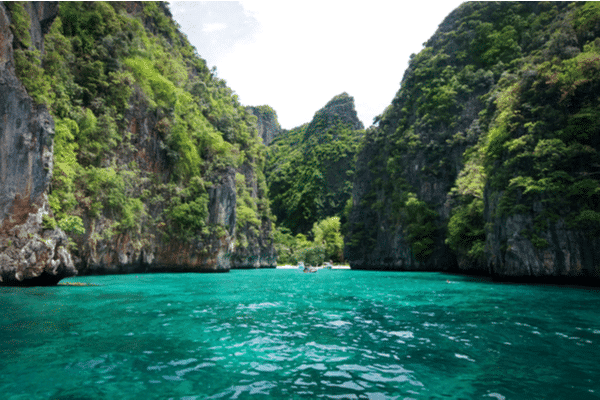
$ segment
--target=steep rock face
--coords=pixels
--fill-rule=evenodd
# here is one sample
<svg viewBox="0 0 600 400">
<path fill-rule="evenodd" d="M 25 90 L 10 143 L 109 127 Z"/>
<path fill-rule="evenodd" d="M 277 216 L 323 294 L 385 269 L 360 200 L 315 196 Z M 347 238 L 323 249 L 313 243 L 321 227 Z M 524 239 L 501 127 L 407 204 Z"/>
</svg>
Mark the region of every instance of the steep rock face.
<svg viewBox="0 0 600 400">
<path fill-rule="evenodd" d="M 21 49 L 20 78 L 36 101 L 46 104 L 55 118 L 54 166 L 51 147 L 45 146 L 44 187 L 34 189 L 46 195 L 53 168 L 54 178 L 43 211 L 54 210 L 55 219 L 44 219 L 44 244 L 68 243 L 63 231 L 50 229 L 58 224 L 70 237 L 73 262 L 64 251 L 55 251 L 51 257 L 56 270 L 57 260 L 67 259 L 82 274 L 98 274 L 165 271 L 210 272 L 227 272 L 233 265 L 274 266 L 270 215 L 263 176 L 255 171 L 264 158 L 264 147 L 259 142 L 251 117 L 232 95 L 231 90 L 209 70 L 174 24 L 166 4 L 150 2 L 112 3 L 61 3 L 55 23 L 49 21 L 47 8 L 28 2 L 24 8 L 12 7 L 14 13 L 40 16 L 38 22 L 31 21 L 31 35 L 25 35 L 21 25 L 10 27 L 20 43 L 39 43 L 47 49 L 39 64 L 31 61 L 31 54 Z M 39 259 L 40 246 L 30 246 L 36 256 L 27 260 Z M 27 223 L 42 223 L 40 212 Z M 40 41 L 36 31 L 49 33 Z M 16 174 L 6 174 L 13 180 Z"/>
<path fill-rule="evenodd" d="M 30 33 L 33 46 L 42 53 L 44 52 L 44 36 L 48 31 L 51 25 L 58 14 L 59 10 L 59 5 L 57 1 L 51 1 L 47 2 L 28 2 L 24 4 L 31 19 Z"/>
<path fill-rule="evenodd" d="M 388 179 L 375 175 L 368 166 L 376 158 L 378 150 L 373 137 L 376 131 L 368 131 L 356 161 L 356 170 L 353 181 L 352 198 L 352 210 L 348 218 L 348 226 L 352 228 L 345 239 L 344 258 L 351 262 L 351 266 L 356 269 L 411 270 L 419 270 L 421 267 L 411 254 L 409 246 L 400 228 L 394 225 L 390 225 L 390 221 L 382 216 L 381 209 L 375 209 L 370 206 L 383 197 L 383 193 L 375 194 L 373 184 L 376 179 Z"/>
<path fill-rule="evenodd" d="M 81 275 L 150 272 L 227 272 L 232 268 L 272 268 L 276 266 L 276 257 L 273 245 L 271 219 L 263 217 L 259 222 L 260 229 L 237 218 L 240 208 L 240 193 L 245 193 L 254 201 L 265 199 L 266 193 L 261 189 L 255 166 L 246 163 L 238 168 L 231 167 L 215 171 L 206 177 L 207 213 L 205 218 L 207 230 L 190 238 L 176 237 L 168 238 L 165 234 L 166 227 L 165 222 L 156 224 L 151 221 L 164 220 L 165 211 L 176 194 L 169 192 L 169 181 L 173 173 L 173 164 L 165 145 L 160 122 L 154 113 L 150 112 L 143 96 L 137 93 L 130 100 L 132 106 L 126 116 L 131 139 L 130 150 L 119 155 L 119 162 L 125 165 L 133 162 L 138 166 L 141 177 L 136 193 L 146 190 L 160 197 L 159 201 L 149 199 L 144 201 L 147 212 L 138 231 L 119 233 L 109 236 L 105 234 L 114 230 L 115 222 L 109 214 L 91 218 L 85 217 L 86 234 L 74 238 L 78 245 L 78 267 Z M 243 182 L 236 182 L 238 176 L 244 176 Z M 161 182 L 157 187 L 156 180 Z"/>
<path fill-rule="evenodd" d="M 513 279 L 558 278 L 598 279 L 598 232 L 600 184 L 598 174 L 600 144 L 597 113 L 591 111 L 597 104 L 598 81 L 592 70 L 597 72 L 598 45 L 600 13 L 596 4 L 534 3 L 465 3 L 447 17 L 422 52 L 412 57 L 396 98 L 379 119 L 379 127 L 368 131 L 358 160 L 345 252 L 353 268 L 429 270 L 455 270 Z"/>
<path fill-rule="evenodd" d="M 575 3 L 564 9 L 551 26 L 555 33 L 541 45 L 541 56 L 528 59 L 519 74 L 515 74 L 511 82 L 498 90 L 497 108 L 488 135 L 484 165 L 487 178 L 484 195 L 485 206 L 484 217 L 486 230 L 485 251 L 489 272 L 496 276 L 526 280 L 537 278 L 558 281 L 572 279 L 587 283 L 600 281 L 600 232 L 598 228 L 600 219 L 600 139 L 599 133 L 600 119 L 595 111 L 600 105 L 597 95 L 600 85 L 597 73 L 599 66 L 600 8 L 597 3 Z"/>
<path fill-rule="evenodd" d="M 212 155 L 210 146 L 199 144 L 196 151 L 205 153 L 204 167 L 201 173 L 201 179 L 193 178 L 186 184 L 176 184 L 182 146 L 172 144 L 176 122 L 163 110 L 152 104 L 143 88 L 136 87 L 128 102 L 124 115 L 126 130 L 122 134 L 127 144 L 118 150 L 115 158 L 120 165 L 135 165 L 135 175 L 128 190 L 128 196 L 140 199 L 144 209 L 136 228 L 122 230 L 113 210 L 105 210 L 99 215 L 83 214 L 86 230 L 84 235 L 73 235 L 78 245 L 79 269 L 82 274 L 126 273 L 137 272 L 226 272 L 233 268 L 274 267 L 276 262 L 272 240 L 271 225 L 265 191 L 260 189 L 261 178 L 264 187 L 264 177 L 256 173 L 262 147 L 256 142 L 256 134 L 241 106 L 225 104 L 229 113 L 240 120 L 233 121 L 210 109 L 203 109 L 201 119 L 213 126 L 196 128 L 210 131 L 211 137 L 222 136 L 227 142 L 236 142 L 236 148 L 231 148 L 224 153 L 246 152 L 245 161 L 235 167 L 231 161 L 220 161 L 218 157 L 227 158 L 229 154 Z M 166 35 L 167 42 L 183 41 L 178 31 L 165 35 L 164 26 L 172 23 L 168 9 L 162 2 L 151 17 L 145 3 L 127 3 L 126 12 L 135 19 L 142 16 L 145 29 L 158 37 Z M 195 88 L 207 89 L 207 83 L 215 86 L 214 90 L 227 101 L 229 90 L 215 77 L 204 70 L 204 62 L 199 60 L 200 67 L 193 67 L 189 72 L 195 85 L 192 93 L 200 97 L 210 95 Z M 243 205 L 248 205 L 257 217 L 249 222 L 239 215 Z M 190 134 L 201 136 L 207 133 L 194 131 Z M 114 162 L 107 157 L 103 162 L 109 165 Z M 235 136 L 248 136 L 243 142 Z M 222 139 L 212 139 L 229 146 Z M 211 102 L 218 96 L 213 92 Z M 195 227 L 184 233 L 190 225 Z"/>
<path fill-rule="evenodd" d="M 401 88 L 392 103 L 378 119 L 379 126 L 368 131 L 361 151 L 358 155 L 355 178 L 353 182 L 353 200 L 345 242 L 345 256 L 354 269 L 424 270 L 447 271 L 457 268 L 457 256 L 445 243 L 446 228 L 452 208 L 451 190 L 459 173 L 464 166 L 463 154 L 466 149 L 476 144 L 480 133 L 478 115 L 486 106 L 480 98 L 493 87 L 495 77 L 490 71 L 461 72 L 452 84 L 449 79 L 433 79 L 437 75 L 432 70 L 442 70 L 456 62 L 452 54 L 428 59 L 436 48 L 444 47 L 456 50 L 457 45 L 450 35 L 443 34 L 457 28 L 457 17 L 451 15 L 441 24 L 437 33 L 428 41 L 426 50 L 413 58 L 403 77 Z M 450 90 L 452 96 L 440 105 L 441 99 L 429 99 L 430 92 Z M 423 68 L 427 71 L 425 76 L 431 88 L 423 88 Z M 457 63 L 456 70 L 466 67 Z M 464 87 L 469 79 L 470 88 Z M 465 12 L 458 9 L 453 14 Z"/>
<path fill-rule="evenodd" d="M 277 119 L 277 114 L 270 106 L 250 106 L 245 108 L 253 115 L 257 117 L 257 127 L 259 135 L 262 139 L 263 143 L 267 146 L 280 134 L 282 130 Z"/>
<path fill-rule="evenodd" d="M 10 29 L 9 15 L 4 5 L 0 5 L 0 226 L 0 283 L 12 285 L 34 285 L 55 284 L 62 278 L 75 275 L 76 271 L 70 255 L 66 248 L 68 243 L 66 235 L 59 228 L 43 225 L 43 218 L 52 215 L 48 205 L 47 193 L 52 175 L 53 161 L 52 157 L 54 128 L 54 123 L 46 108 L 35 104 L 15 75 L 13 49 L 13 36 Z M 40 39 L 34 42 L 39 45 L 43 29 L 56 14 L 56 4 L 41 4 L 36 2 L 28 4 L 32 12 L 32 37 Z"/>
<path fill-rule="evenodd" d="M 261 218 L 258 225 L 252 227 L 243 218 L 236 221 L 236 237 L 235 250 L 231 256 L 231 268 L 238 269 L 265 268 L 275 268 L 277 264 L 277 256 L 275 252 L 271 230 L 272 230 L 272 221 L 268 218 Z M 239 181 L 242 175 L 246 185 L 245 189 L 238 185 L 238 192 L 241 192 L 237 199 L 238 209 L 244 209 L 248 197 L 266 199 L 266 188 L 263 172 L 247 167 L 241 169 L 241 174 L 236 175 Z M 268 207 L 268 203 L 264 201 L 258 204 L 258 207 Z"/>
<path fill-rule="evenodd" d="M 115 222 L 109 213 L 97 216 L 84 215 L 86 234 L 73 236 L 78 248 L 76 260 L 81 275 L 156 272 L 227 272 L 231 267 L 231 257 L 235 250 L 236 222 L 236 200 L 235 169 L 231 168 L 223 170 L 211 176 L 206 191 L 208 199 L 206 221 L 209 227 L 222 227 L 223 229 L 211 229 L 207 233 L 189 238 L 166 238 L 165 233 L 165 223 L 152 223 L 153 220 L 161 220 L 174 194 L 169 193 L 168 184 L 173 172 L 173 166 L 164 143 L 156 115 L 150 111 L 144 97 L 139 92 L 130 98 L 131 106 L 126 117 L 131 138 L 130 148 L 119 155 L 119 161 L 125 165 L 133 162 L 138 166 L 141 177 L 137 182 L 136 194 L 146 190 L 159 196 L 159 201 L 146 201 L 147 214 L 143 217 L 138 231 L 115 232 Z M 157 186 L 155 180 L 162 182 Z"/>
<path fill-rule="evenodd" d="M 365 127 L 358 118 L 354 103 L 354 98 L 345 92 L 336 96 L 326 104 L 323 108 L 316 112 L 313 118 L 309 124 L 306 131 L 305 140 L 314 135 L 321 136 L 329 129 L 338 125 L 346 125 L 352 130 L 361 130 Z"/>
<path fill-rule="evenodd" d="M 486 220 L 491 221 L 492 230 L 489 234 L 486 241 L 489 256 L 487 265 L 492 276 L 524 280 L 540 277 L 550 280 L 558 280 L 566 278 L 577 278 L 583 282 L 590 278 L 600 278 L 600 238 L 591 236 L 580 230 L 570 229 L 564 218 L 551 222 L 547 228 L 539 234 L 539 240 L 545 241 L 547 245 L 540 247 L 535 245 L 525 232 L 531 227 L 535 225 L 533 214 L 520 214 L 498 217 L 497 211 L 502 194 L 486 196 Z M 538 210 L 543 209 L 543 205 L 539 202 L 533 206 Z"/>
</svg>

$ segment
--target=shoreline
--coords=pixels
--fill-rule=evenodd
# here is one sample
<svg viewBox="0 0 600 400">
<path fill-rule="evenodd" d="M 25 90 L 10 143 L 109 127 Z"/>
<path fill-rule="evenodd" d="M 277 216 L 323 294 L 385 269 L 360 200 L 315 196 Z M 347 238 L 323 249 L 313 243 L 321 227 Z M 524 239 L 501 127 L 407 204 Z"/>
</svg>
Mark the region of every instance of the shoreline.
<svg viewBox="0 0 600 400">
<path fill-rule="evenodd" d="M 276 269 L 298 269 L 298 265 L 283 265 L 281 266 L 277 266 Z M 346 270 L 350 270 L 351 268 L 350 266 L 340 265 L 333 265 L 331 269 Z M 326 268 L 320 267 L 316 267 L 319 269 L 324 269 Z"/>
</svg>

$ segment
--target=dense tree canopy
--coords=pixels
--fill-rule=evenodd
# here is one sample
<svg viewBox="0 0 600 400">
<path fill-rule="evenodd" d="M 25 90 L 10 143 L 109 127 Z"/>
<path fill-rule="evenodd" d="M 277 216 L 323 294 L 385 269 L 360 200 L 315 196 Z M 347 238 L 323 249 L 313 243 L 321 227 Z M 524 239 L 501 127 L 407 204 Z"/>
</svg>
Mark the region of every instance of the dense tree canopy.
<svg viewBox="0 0 600 400">
<path fill-rule="evenodd" d="M 520 232 L 540 250 L 549 244 L 540 236 L 551 221 L 564 220 L 568 227 L 597 235 L 600 208 L 600 143 L 598 111 L 600 8 L 596 3 L 522 2 L 471 2 L 463 4 L 449 15 L 419 54 L 413 55 L 398 92 L 391 105 L 377 119 L 379 126 L 365 137 L 357 174 L 361 180 L 372 177 L 368 184 L 354 181 L 366 189 L 354 201 L 357 207 L 349 227 L 348 252 L 359 258 L 373 250 L 377 242 L 388 243 L 399 229 L 401 239 L 409 244 L 413 259 L 425 263 L 450 262 L 449 253 L 439 251 L 446 243 L 464 264 L 483 263 L 486 256 L 485 242 L 491 231 L 491 218 L 519 213 L 533 216 L 534 224 Z M 486 199 L 489 205 L 499 203 L 494 215 L 484 216 Z"/>
<path fill-rule="evenodd" d="M 56 129 L 54 170 L 50 203 L 59 224 L 67 230 L 93 226 L 95 221 L 105 218 L 113 222 L 100 234 L 108 237 L 125 232 L 141 246 L 152 238 L 145 237 L 144 226 L 160 227 L 166 237 L 185 241 L 200 235 L 218 235 L 222 227 L 210 226 L 207 221 L 208 191 L 229 168 L 243 169 L 249 177 L 237 179 L 239 207 L 238 233 L 261 230 L 262 222 L 271 218 L 262 169 L 266 150 L 258 138 L 253 117 L 246 111 L 230 88 L 210 70 L 179 30 L 164 2 L 61 2 L 59 13 L 44 38 L 44 55 L 33 47 L 29 35 L 30 19 L 24 2 L 8 2 L 15 39 L 15 57 L 20 78 L 35 101 L 46 105 L 55 119 Z"/>
<path fill-rule="evenodd" d="M 266 173 L 272 207 L 279 226 L 286 227 L 294 233 L 309 233 L 314 223 L 327 217 L 342 216 L 344 207 L 351 194 L 351 182 L 354 166 L 354 156 L 357 152 L 359 141 L 363 134 L 362 125 L 356 116 L 353 98 L 344 93 L 334 98 L 321 110 L 317 112 L 311 122 L 294 129 L 282 133 L 269 145 Z"/>
</svg>

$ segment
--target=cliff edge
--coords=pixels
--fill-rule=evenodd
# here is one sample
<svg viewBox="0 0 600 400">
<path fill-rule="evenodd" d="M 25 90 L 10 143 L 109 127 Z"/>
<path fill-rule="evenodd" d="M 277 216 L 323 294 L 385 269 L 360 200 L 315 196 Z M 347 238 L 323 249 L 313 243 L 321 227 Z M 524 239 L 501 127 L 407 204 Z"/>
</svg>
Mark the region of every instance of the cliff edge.
<svg viewBox="0 0 600 400">
<path fill-rule="evenodd" d="M 396 96 L 377 121 L 377 129 L 368 130 L 358 157 L 344 254 L 353 268 L 368 269 L 452 271 L 488 275 L 503 279 L 599 282 L 600 276 L 600 150 L 598 106 L 600 43 L 600 6 L 596 3 L 550 3 L 466 2 L 448 15 L 421 52 L 412 56 Z"/>
<path fill-rule="evenodd" d="M 270 212 L 262 166 L 266 151 L 259 139 L 255 122 L 224 82 L 211 71 L 178 29 L 165 2 L 131 2 L 119 3 L 89 2 L 39 3 L 14 2 L 2 4 L 0 65 L 1 159 L 1 178 L 2 268 L 4 282 L 56 283 L 62 277 L 72 275 L 153 272 L 226 272 L 235 267 L 272 267 L 276 262 L 272 240 Z"/>
<path fill-rule="evenodd" d="M 52 216 L 47 195 L 53 171 L 53 147 L 54 123 L 46 107 L 36 105 L 15 74 L 13 42 L 9 15 L 4 5 L 0 4 L 0 230 L 0 283 L 6 285 L 51 285 L 77 273 L 71 255 L 67 249 L 68 239 L 65 233 L 55 226 L 45 224 L 46 219 Z M 57 3 L 28 3 L 31 14 L 31 35 L 40 51 L 44 29 L 57 14 Z"/>
</svg>

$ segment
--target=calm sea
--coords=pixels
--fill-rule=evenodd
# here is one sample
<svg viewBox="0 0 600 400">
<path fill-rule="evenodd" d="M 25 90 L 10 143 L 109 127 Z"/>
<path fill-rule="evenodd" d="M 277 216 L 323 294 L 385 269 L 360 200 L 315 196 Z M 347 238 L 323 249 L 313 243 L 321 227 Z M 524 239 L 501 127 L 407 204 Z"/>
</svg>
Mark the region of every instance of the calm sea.
<svg viewBox="0 0 600 400">
<path fill-rule="evenodd" d="M 92 283 L 98 286 L 37 288 L 0 288 L 0 399 L 243 399 L 247 398 L 406 399 L 600 399 L 600 294 L 599 289 L 493 283 L 466 277 L 433 273 L 395 273 L 340 270 L 325 270 L 306 275 L 296 270 L 248 270 L 219 274 L 156 274 L 73 278 L 65 281 Z"/>
</svg>

